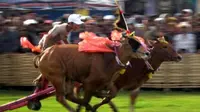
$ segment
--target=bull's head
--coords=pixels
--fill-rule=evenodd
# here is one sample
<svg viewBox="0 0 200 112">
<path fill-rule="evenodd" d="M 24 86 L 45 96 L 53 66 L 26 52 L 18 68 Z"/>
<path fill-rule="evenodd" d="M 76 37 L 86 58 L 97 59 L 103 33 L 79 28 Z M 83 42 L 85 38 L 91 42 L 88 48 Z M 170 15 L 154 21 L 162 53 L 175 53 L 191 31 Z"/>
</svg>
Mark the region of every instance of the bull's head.
<svg viewBox="0 0 200 112">
<path fill-rule="evenodd" d="M 180 54 L 177 53 L 171 44 L 166 41 L 164 37 L 160 37 L 162 38 L 159 38 L 155 41 L 150 41 L 150 42 L 153 47 L 152 51 L 150 51 L 152 55 L 153 57 L 153 55 L 156 56 L 157 59 L 163 61 L 174 61 L 178 62 L 181 61 L 182 58 Z"/>
<path fill-rule="evenodd" d="M 125 63 L 131 59 L 132 58 L 143 58 L 150 54 L 147 48 L 145 47 L 147 46 L 143 47 L 145 46 L 141 45 L 145 43 L 140 43 L 140 41 L 139 41 L 134 38 L 132 38 L 134 37 L 129 35 L 127 36 L 128 35 L 124 36 L 124 34 L 122 39 L 121 37 L 120 43 L 121 41 L 122 45 L 119 50 L 120 60 L 124 63 Z"/>
<path fill-rule="evenodd" d="M 131 57 L 136 58 L 146 58 L 150 56 L 150 53 L 148 48 L 146 44 L 145 43 L 144 39 L 140 37 L 135 36 L 130 34 L 131 35 L 123 35 L 124 38 L 122 38 L 122 43 L 127 47 L 123 50 L 127 50 L 126 51 L 129 55 L 130 53 L 132 54 Z"/>
</svg>

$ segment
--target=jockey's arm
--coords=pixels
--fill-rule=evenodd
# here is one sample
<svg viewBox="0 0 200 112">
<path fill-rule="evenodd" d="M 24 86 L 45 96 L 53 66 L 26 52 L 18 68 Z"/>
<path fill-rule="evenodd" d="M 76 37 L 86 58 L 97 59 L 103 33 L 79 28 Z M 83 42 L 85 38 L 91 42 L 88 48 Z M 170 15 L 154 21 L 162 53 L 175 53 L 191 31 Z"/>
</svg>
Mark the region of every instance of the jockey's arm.
<svg viewBox="0 0 200 112">
<path fill-rule="evenodd" d="M 42 47 L 44 50 L 47 46 L 47 44 L 49 40 L 51 37 L 52 36 L 48 34 L 44 37 L 42 38 L 44 38 L 42 44 L 41 48 Z"/>
<path fill-rule="evenodd" d="M 67 44 L 63 41 L 65 40 L 60 40 L 61 45 L 62 44 Z"/>
<path fill-rule="evenodd" d="M 39 42 L 38 45 L 39 48 L 42 49 L 44 44 L 44 42 L 46 38 L 47 35 L 43 35 L 43 36 Z"/>
<path fill-rule="evenodd" d="M 44 50 L 47 46 L 47 44 L 50 38 L 53 38 L 59 34 L 59 28 L 60 27 L 56 26 L 55 27 L 51 29 L 48 33 L 49 34 L 44 35 L 41 41 L 40 43 L 39 41 L 39 46 L 41 46 Z"/>
</svg>

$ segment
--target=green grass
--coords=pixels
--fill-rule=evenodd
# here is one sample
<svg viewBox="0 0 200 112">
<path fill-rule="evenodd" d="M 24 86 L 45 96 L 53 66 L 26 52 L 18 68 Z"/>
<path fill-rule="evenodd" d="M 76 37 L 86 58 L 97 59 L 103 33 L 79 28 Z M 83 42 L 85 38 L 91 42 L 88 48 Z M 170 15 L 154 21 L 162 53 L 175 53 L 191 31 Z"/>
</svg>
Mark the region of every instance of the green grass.
<svg viewBox="0 0 200 112">
<path fill-rule="evenodd" d="M 157 91 L 142 91 L 137 101 L 136 108 L 136 112 L 200 112 L 200 93 L 198 92 L 166 92 L 168 93 Z M 17 91 L 10 90 L 8 91 L 0 91 L 0 105 L 17 99 L 27 95 L 32 93 L 31 92 Z M 55 97 L 51 97 L 42 101 L 42 107 L 40 111 L 41 112 L 67 112 L 60 104 L 55 101 Z M 117 106 L 120 112 L 128 112 L 129 110 L 129 101 L 130 103 L 129 97 L 129 93 L 123 92 L 124 93 L 120 93 L 113 101 Z M 27 107 L 25 107 L 11 111 L 14 112 L 33 112 L 35 111 L 28 110 Z M 108 106 L 106 105 L 97 110 L 99 111 L 97 112 L 111 112 Z M 100 101 L 99 99 L 93 98 L 92 103 L 92 104 L 96 103 Z M 71 105 L 75 106 L 74 104 Z"/>
</svg>

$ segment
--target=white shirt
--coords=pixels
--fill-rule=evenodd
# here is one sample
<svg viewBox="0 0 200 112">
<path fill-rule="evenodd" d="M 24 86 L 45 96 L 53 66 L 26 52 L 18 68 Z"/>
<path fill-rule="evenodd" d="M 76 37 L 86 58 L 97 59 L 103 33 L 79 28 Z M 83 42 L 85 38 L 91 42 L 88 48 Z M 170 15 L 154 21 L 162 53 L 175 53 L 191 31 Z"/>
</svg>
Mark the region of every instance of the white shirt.
<svg viewBox="0 0 200 112">
<path fill-rule="evenodd" d="M 196 40 L 196 36 L 194 34 L 188 33 L 186 34 L 178 34 L 173 37 L 173 42 L 174 46 L 177 51 L 184 49 L 185 50 L 189 53 L 193 53 L 196 52 L 196 46 L 197 48 Z"/>
<path fill-rule="evenodd" d="M 61 36 L 62 35 L 66 37 L 68 33 L 66 30 L 67 23 L 62 23 L 64 24 L 56 25 L 48 32 L 48 35 L 51 35 L 52 39 L 53 38 L 59 35 Z"/>
<path fill-rule="evenodd" d="M 42 38 L 39 43 L 39 45 L 42 45 L 43 47 L 47 45 L 44 45 L 44 43 L 47 37 L 50 38 L 48 42 L 45 44 L 49 45 L 47 46 L 52 45 L 58 42 L 59 41 L 62 43 L 60 44 L 64 44 L 64 41 L 62 40 L 66 40 L 68 33 L 66 30 L 67 23 L 62 23 L 64 24 L 56 25 L 47 33 L 49 34 L 45 34 Z"/>
</svg>

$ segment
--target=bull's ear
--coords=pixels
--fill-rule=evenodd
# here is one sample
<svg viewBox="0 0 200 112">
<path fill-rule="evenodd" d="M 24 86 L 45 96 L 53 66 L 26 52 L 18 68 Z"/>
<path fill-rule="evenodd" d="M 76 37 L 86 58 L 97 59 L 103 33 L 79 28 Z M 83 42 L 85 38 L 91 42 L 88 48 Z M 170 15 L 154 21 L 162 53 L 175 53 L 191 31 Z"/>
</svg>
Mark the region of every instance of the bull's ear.
<svg viewBox="0 0 200 112">
<path fill-rule="evenodd" d="M 158 41 L 166 41 L 164 36 L 157 38 Z"/>
<path fill-rule="evenodd" d="M 160 42 L 168 44 L 168 42 L 166 41 L 164 36 L 157 38 L 158 42 Z"/>
<path fill-rule="evenodd" d="M 118 41 L 121 43 L 124 43 L 126 39 L 127 38 L 122 38 Z"/>
<path fill-rule="evenodd" d="M 148 44 L 148 46 L 152 46 L 159 41 L 151 40 L 147 40 Z"/>
<path fill-rule="evenodd" d="M 127 33 L 126 32 L 122 32 L 122 37 L 124 38 L 128 38 Z"/>
</svg>

